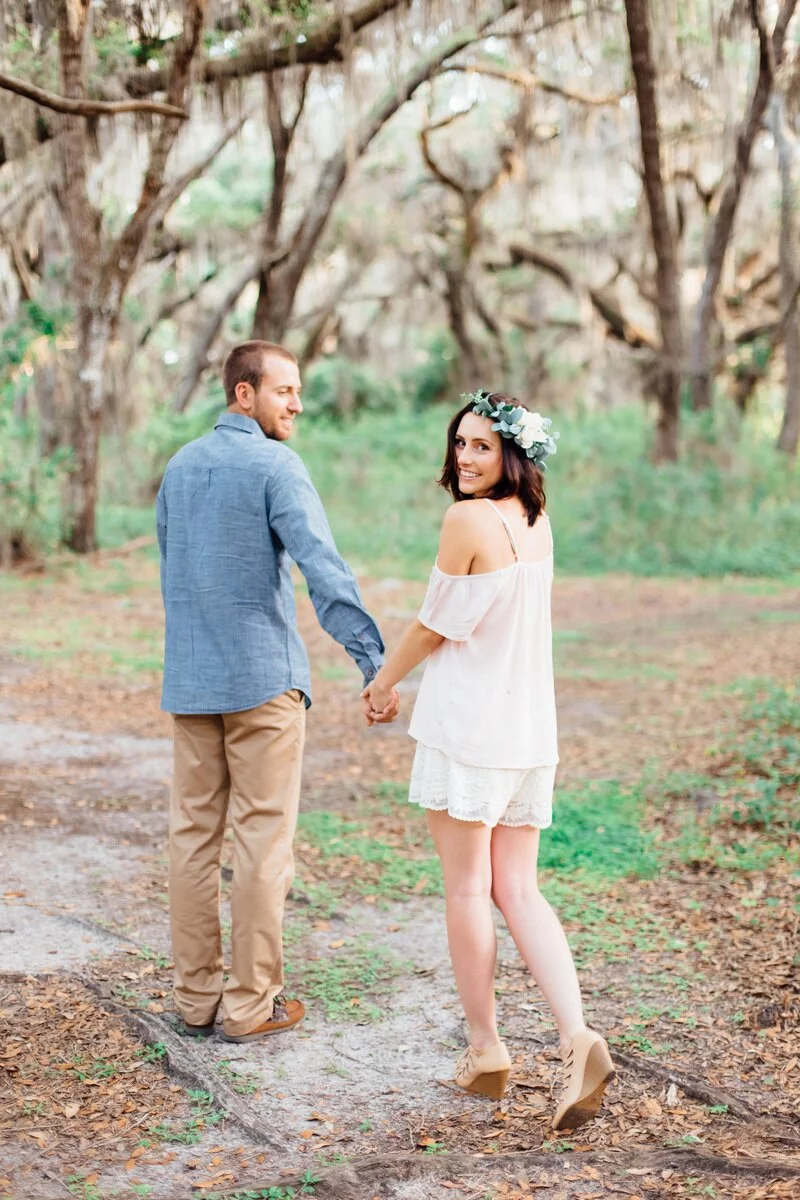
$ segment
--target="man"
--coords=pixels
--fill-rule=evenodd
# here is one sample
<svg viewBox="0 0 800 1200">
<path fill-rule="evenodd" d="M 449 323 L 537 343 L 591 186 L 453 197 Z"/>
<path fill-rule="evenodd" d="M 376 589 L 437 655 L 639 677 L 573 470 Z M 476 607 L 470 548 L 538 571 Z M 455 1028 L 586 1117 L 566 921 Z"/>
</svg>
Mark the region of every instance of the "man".
<svg viewBox="0 0 800 1200">
<path fill-rule="evenodd" d="M 383 645 L 377 626 L 364 609 L 354 577 L 337 552 L 320 500 L 299 457 L 286 445 L 302 408 L 298 360 L 282 346 L 253 340 L 233 348 L 224 365 L 223 378 L 228 407 L 211 432 L 182 448 L 169 462 L 156 500 L 166 632 L 162 708 L 174 715 L 174 777 L 170 812 L 169 887 L 176 1005 L 188 1035 L 209 1037 L 221 1002 L 224 1038 L 236 1042 L 254 1040 L 294 1026 L 304 1015 L 303 1003 L 283 997 L 283 905 L 293 877 L 292 841 L 296 825 L 306 713 L 311 694 L 308 659 L 296 625 L 291 559 L 303 572 L 320 624 L 352 655 L 368 685 L 382 663 Z M 219 906 L 220 853 L 228 805 L 233 826 L 232 968 L 224 984 Z M 389 708 L 370 719 L 393 720 L 399 708 L 396 693 Z"/>
</svg>

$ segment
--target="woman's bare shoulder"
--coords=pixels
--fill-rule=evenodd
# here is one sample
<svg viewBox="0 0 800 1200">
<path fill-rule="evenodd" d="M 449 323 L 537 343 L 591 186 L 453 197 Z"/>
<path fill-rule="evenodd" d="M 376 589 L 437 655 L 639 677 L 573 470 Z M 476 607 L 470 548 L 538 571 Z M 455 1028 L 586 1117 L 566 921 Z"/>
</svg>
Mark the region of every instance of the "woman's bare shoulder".
<svg viewBox="0 0 800 1200">
<path fill-rule="evenodd" d="M 488 506 L 472 501 L 456 501 L 445 512 L 443 520 L 443 529 L 460 530 L 467 530 L 479 527 L 484 517 L 484 510 L 488 510 Z"/>
</svg>

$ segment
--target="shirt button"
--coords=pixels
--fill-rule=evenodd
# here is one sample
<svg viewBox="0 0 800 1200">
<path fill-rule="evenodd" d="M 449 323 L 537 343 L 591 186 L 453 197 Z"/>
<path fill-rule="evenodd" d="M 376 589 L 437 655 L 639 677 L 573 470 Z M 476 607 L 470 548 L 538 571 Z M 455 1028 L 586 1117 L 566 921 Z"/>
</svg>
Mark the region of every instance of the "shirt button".
<svg viewBox="0 0 800 1200">
<path fill-rule="evenodd" d="M 370 667 L 370 668 L 367 669 L 366 673 L 368 677 L 373 677 L 375 673 L 374 669 Z"/>
</svg>

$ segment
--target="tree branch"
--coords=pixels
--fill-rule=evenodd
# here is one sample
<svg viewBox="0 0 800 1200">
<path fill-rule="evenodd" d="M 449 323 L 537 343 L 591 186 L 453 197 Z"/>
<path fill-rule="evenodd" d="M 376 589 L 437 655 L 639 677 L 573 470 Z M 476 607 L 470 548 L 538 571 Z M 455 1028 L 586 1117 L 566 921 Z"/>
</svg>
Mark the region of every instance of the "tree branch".
<svg viewBox="0 0 800 1200">
<path fill-rule="evenodd" d="M 630 94 L 631 88 L 619 93 L 596 96 L 581 92 L 544 80 L 525 69 L 511 70 L 487 63 L 467 64 L 456 63 L 444 66 L 441 74 L 451 71 L 482 75 L 503 80 L 530 91 L 538 89 L 546 93 L 560 96 L 565 99 L 591 106 L 616 106 L 624 96 Z"/>
<path fill-rule="evenodd" d="M 517 7 L 517 0 L 500 0 L 479 16 L 476 26 L 471 26 L 454 33 L 409 71 L 402 81 L 376 104 L 356 136 L 355 155 L 360 156 L 383 126 L 425 81 L 430 79 L 442 62 L 471 44 L 502 16 Z M 342 149 L 328 161 L 316 200 L 299 229 L 293 252 L 307 261 L 326 223 L 332 204 L 346 177 L 348 156 L 346 149 Z"/>
<path fill-rule="evenodd" d="M 468 189 L 453 176 L 449 175 L 436 161 L 433 157 L 429 140 L 431 133 L 452 123 L 472 110 L 474 105 L 467 109 L 451 114 L 435 123 L 424 126 L 420 131 L 420 141 L 423 158 L 426 164 L 436 179 L 446 187 L 454 191 L 463 199 Z"/>
<path fill-rule="evenodd" d="M 103 266 L 103 291 L 106 296 L 122 296 L 135 270 L 138 256 L 162 196 L 167 160 L 177 135 L 177 128 L 163 123 L 151 142 L 149 160 L 136 209 L 117 241 L 110 249 Z M 190 91 L 193 62 L 200 46 L 206 5 L 206 0 L 187 0 L 181 37 L 176 44 L 169 74 L 168 101 L 173 104 L 185 100 Z"/>
<path fill-rule="evenodd" d="M 155 315 L 139 336 L 135 345 L 137 351 L 142 349 L 160 323 L 171 318 L 178 310 L 195 299 L 206 284 L 217 277 L 218 272 L 216 267 L 210 267 L 202 276 L 188 291 L 164 304 Z"/>
<path fill-rule="evenodd" d="M 211 313 L 194 344 L 188 366 L 180 383 L 173 405 L 176 411 L 181 412 L 187 407 L 202 374 L 208 362 L 208 354 L 228 313 L 236 303 L 247 284 L 257 277 L 265 263 L 250 260 L 234 279 L 218 307 Z M 288 254 L 288 247 L 274 252 L 273 261 L 278 262 Z"/>
<path fill-rule="evenodd" d="M 776 68 L 782 63 L 786 33 L 797 6 L 797 0 L 783 0 L 771 39 L 765 27 L 761 0 L 749 0 L 751 19 L 758 36 L 759 48 L 758 74 L 746 117 L 739 130 L 733 167 L 722 193 L 718 210 L 711 227 L 706 256 L 706 275 L 695 315 L 695 324 L 692 339 L 690 370 L 693 400 L 695 408 L 708 408 L 711 403 L 711 378 L 708 346 L 714 313 L 714 306 L 745 180 L 749 171 L 752 151 L 773 87 Z"/>
<path fill-rule="evenodd" d="M 148 113 L 185 121 L 189 114 L 182 108 L 169 104 L 143 100 L 129 100 L 116 102 L 66 98 L 0 72 L 0 90 L 7 90 L 53 111 L 64 114 L 87 117 L 107 116 L 111 117 L 128 113 Z"/>
<path fill-rule="evenodd" d="M 302 64 L 322 64 L 339 61 L 343 58 L 341 43 L 346 34 L 355 34 L 387 13 L 401 6 L 404 0 L 366 0 L 360 7 L 345 17 L 339 12 L 306 35 L 304 41 L 294 41 L 288 45 L 276 39 L 270 31 L 256 34 L 237 49 L 236 54 L 224 58 L 206 59 L 200 66 L 197 79 L 200 84 L 211 84 L 271 72 Z M 150 95 L 165 89 L 168 76 L 167 70 L 138 69 L 127 76 L 123 85 L 128 94 L 135 97 Z"/>
<path fill-rule="evenodd" d="M 203 158 L 199 160 L 182 175 L 166 185 L 154 205 L 150 218 L 151 222 L 160 216 L 162 220 L 180 196 L 191 183 L 207 170 L 232 138 L 240 131 L 253 112 L 249 110 L 224 130 L 220 137 Z"/>
<path fill-rule="evenodd" d="M 508 246 L 512 265 L 526 262 L 554 276 L 566 287 L 575 292 L 579 299 L 586 296 L 595 310 L 606 323 L 613 335 L 635 349 L 644 348 L 656 352 L 660 349 L 659 344 L 652 334 L 628 321 L 618 306 L 600 289 L 589 287 L 579 283 L 565 265 L 535 249 L 518 243 Z"/>
</svg>

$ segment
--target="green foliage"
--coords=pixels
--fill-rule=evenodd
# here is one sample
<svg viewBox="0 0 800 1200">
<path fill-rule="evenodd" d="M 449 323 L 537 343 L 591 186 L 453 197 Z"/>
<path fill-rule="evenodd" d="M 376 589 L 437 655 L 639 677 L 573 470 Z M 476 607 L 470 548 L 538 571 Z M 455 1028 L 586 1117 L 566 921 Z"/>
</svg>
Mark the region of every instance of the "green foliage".
<svg viewBox="0 0 800 1200">
<path fill-rule="evenodd" d="M 32 301 L 22 306 L 18 320 L 7 325 L 0 336 L 0 565 L 53 548 L 59 539 L 59 499 L 69 470 L 70 456 L 68 451 L 60 449 L 47 453 L 43 452 L 40 426 L 35 409 L 28 398 L 38 345 L 54 338 L 68 318 L 66 311 L 50 311 Z"/>
<path fill-rule="evenodd" d="M 203 1130 L 217 1125 L 225 1118 L 225 1113 L 214 1107 L 212 1094 L 204 1090 L 190 1089 L 188 1095 L 192 1102 L 192 1117 L 184 1122 L 159 1123 L 148 1128 L 148 1134 L 156 1140 L 170 1144 L 194 1145 L 201 1141 Z"/>
<path fill-rule="evenodd" d="M 93 39 L 93 49 L 96 56 L 96 63 L 92 74 L 104 78 L 112 77 L 122 71 L 128 70 L 138 61 L 137 48 L 130 39 L 125 23 L 118 21 L 110 21 L 105 24 L 101 34 Z"/>
<path fill-rule="evenodd" d="M 558 455 L 547 477 L 549 508 L 553 522 L 558 570 L 579 574 L 621 571 L 644 575 L 720 575 L 785 576 L 800 571 L 800 466 L 777 453 L 755 417 L 743 427 L 740 438 L 689 413 L 684 422 L 684 457 L 679 463 L 654 466 L 648 459 L 650 431 L 646 415 L 639 406 L 569 418 L 556 415 L 554 423 L 561 433 Z M 307 421 L 296 442 L 325 501 L 342 553 L 372 574 L 426 578 L 436 553 L 439 525 L 447 497 L 434 486 L 444 454 L 447 419 L 456 406 L 371 415 L 350 421 L 345 432 L 327 420 Z"/>
<path fill-rule="evenodd" d="M 648 460 L 648 430 L 640 410 L 623 408 L 582 418 L 575 424 L 564 422 L 558 462 L 547 479 L 560 565 L 566 569 L 582 573 L 613 569 L 648 575 L 673 574 L 712 576 L 733 573 L 756 575 L 785 575 L 800 568 L 800 471 L 774 450 L 755 424 L 744 428 L 737 442 L 736 431 L 711 423 L 707 415 L 684 414 L 683 455 L 681 462 L 654 467 Z"/>
<path fill-rule="evenodd" d="M 327 357 L 319 360 L 312 365 L 306 374 L 303 392 L 303 403 L 309 417 L 329 416 L 335 418 L 346 418 L 364 412 L 391 412 L 396 410 L 399 404 L 399 394 L 396 385 L 381 378 L 371 367 L 338 357 Z"/>
<path fill-rule="evenodd" d="M 650 425 L 645 410 L 637 406 L 569 417 L 554 414 L 554 424 L 560 432 L 559 452 L 547 477 L 548 507 L 553 521 L 558 570 L 578 574 L 624 571 L 642 575 L 743 575 L 781 578 L 800 572 L 800 466 L 772 449 L 770 432 L 761 428 L 757 414 L 746 420 L 739 432 L 706 415 L 684 414 L 682 461 L 655 467 L 649 460 Z M 395 384 L 338 359 L 327 359 L 309 370 L 306 382 L 307 413 L 292 444 L 306 462 L 325 503 L 340 550 L 355 567 L 374 575 L 426 579 L 436 554 L 441 516 L 449 500 L 436 483 L 444 455 L 447 420 L 458 404 L 417 408 L 410 403 L 416 394 L 409 382 L 409 398 L 401 402 Z M 122 451 L 106 446 L 107 500 L 100 513 L 101 542 L 106 546 L 153 530 L 152 499 L 167 460 L 183 443 L 208 431 L 224 400 L 219 386 L 206 400 L 179 416 L 162 406 L 128 447 L 125 495 L 113 466 Z M 342 425 L 340 387 L 346 376 L 356 414 Z"/>
<path fill-rule="evenodd" d="M 152 413 L 147 423 L 135 438 L 133 446 L 134 452 L 139 458 L 139 473 L 137 482 L 142 491 L 154 496 L 169 459 L 186 443 L 209 432 L 216 417 L 226 404 L 221 391 L 215 392 L 201 404 L 191 407 L 183 413 L 176 413 L 166 405 L 159 406 Z M 149 533 L 152 529 L 154 518 L 151 509 Z"/>
<path fill-rule="evenodd" d="M 102 1200 L 101 1193 L 97 1187 L 93 1184 L 88 1182 L 88 1177 L 76 1175 L 67 1176 L 66 1183 L 66 1188 L 72 1195 L 77 1197 L 81 1200 Z"/>
<path fill-rule="evenodd" d="M 253 149 L 245 156 L 236 145 L 226 149 L 209 170 L 187 188 L 170 216 L 170 224 L 181 237 L 189 238 L 210 230 L 229 229 L 242 232 L 248 229 L 261 217 L 265 195 L 269 195 L 271 183 L 271 164 L 262 153 Z"/>
<path fill-rule="evenodd" d="M 257 1076 L 250 1072 L 239 1072 L 234 1066 L 232 1060 L 224 1059 L 218 1062 L 217 1069 L 222 1078 L 228 1083 L 235 1092 L 242 1095 L 253 1095 L 259 1092 L 260 1084 Z"/>
<path fill-rule="evenodd" d="M 441 330 L 433 334 L 418 353 L 418 360 L 405 375 L 403 381 L 405 391 L 416 409 L 421 409 L 445 400 L 449 394 L 455 393 L 459 367 L 458 352 L 455 340 L 449 331 Z"/>
<path fill-rule="evenodd" d="M 137 1056 L 146 1062 L 153 1063 L 162 1061 L 167 1056 L 167 1046 L 162 1042 L 157 1042 L 140 1048 L 137 1052 Z"/>
<path fill-rule="evenodd" d="M 207 1200 L 295 1200 L 296 1196 L 313 1195 L 319 1179 L 311 1170 L 306 1170 L 299 1180 L 299 1190 L 291 1186 L 272 1186 L 264 1188 L 251 1189 L 247 1188 L 225 1193 L 212 1192 L 207 1194 Z"/>
<path fill-rule="evenodd" d="M 54 548 L 59 538 L 60 530 L 58 509 L 61 487 L 67 475 L 70 456 L 67 451 L 60 450 L 48 455 L 41 454 L 38 424 L 34 416 L 24 417 L 15 412 L 12 399 L 0 395 L 0 564 Z"/>
<path fill-rule="evenodd" d="M 404 408 L 394 413 L 369 414 L 353 420 L 345 429 L 327 419 L 308 421 L 300 430 L 295 446 L 306 462 L 325 503 L 340 549 L 350 562 L 374 574 L 425 578 L 436 554 L 439 524 L 447 499 L 435 486 L 442 422 L 441 412 L 416 415 Z"/>
</svg>

